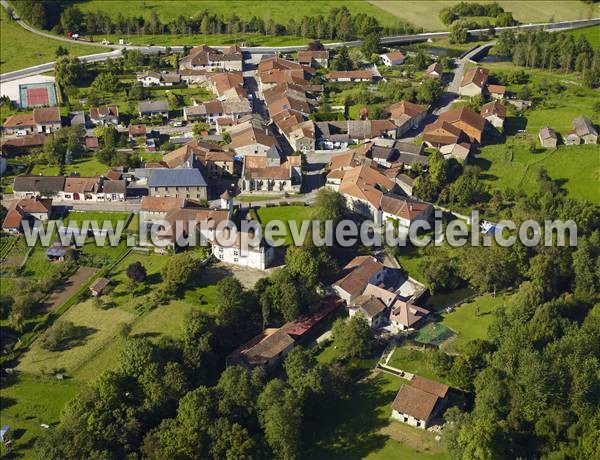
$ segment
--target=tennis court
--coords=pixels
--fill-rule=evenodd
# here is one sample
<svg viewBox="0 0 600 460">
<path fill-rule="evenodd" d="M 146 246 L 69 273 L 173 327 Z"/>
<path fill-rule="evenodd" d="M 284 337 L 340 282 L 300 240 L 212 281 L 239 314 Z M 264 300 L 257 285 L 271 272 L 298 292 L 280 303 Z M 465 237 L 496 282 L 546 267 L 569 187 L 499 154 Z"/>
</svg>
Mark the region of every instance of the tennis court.
<svg viewBox="0 0 600 460">
<path fill-rule="evenodd" d="M 57 96 L 54 84 L 50 82 L 46 82 L 42 83 L 38 83 L 24 84 L 19 86 L 21 107 L 25 108 L 47 106 L 52 107 L 57 105 Z"/>
<path fill-rule="evenodd" d="M 426 325 L 415 333 L 411 338 L 417 342 L 426 343 L 438 346 L 451 337 L 455 335 L 453 331 L 443 324 L 438 322 L 431 322 Z"/>
</svg>

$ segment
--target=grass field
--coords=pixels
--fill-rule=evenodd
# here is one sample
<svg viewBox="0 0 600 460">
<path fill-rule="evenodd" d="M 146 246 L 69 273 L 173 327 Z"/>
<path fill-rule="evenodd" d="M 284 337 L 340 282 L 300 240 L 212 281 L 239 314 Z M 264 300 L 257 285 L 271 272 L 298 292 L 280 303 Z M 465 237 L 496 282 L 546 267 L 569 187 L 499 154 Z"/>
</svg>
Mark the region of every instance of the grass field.
<svg viewBox="0 0 600 460">
<path fill-rule="evenodd" d="M 542 153 L 530 153 L 525 144 L 517 141 L 514 145 L 513 156 L 505 145 L 492 145 L 484 147 L 474 163 L 482 168 L 484 181 L 488 183 L 492 189 L 522 188 L 529 193 L 536 191 L 536 174 L 540 167 L 546 168 L 553 179 L 563 181 L 563 186 L 572 197 L 588 200 L 600 205 L 600 195 L 598 191 L 600 184 L 600 153 L 598 146 L 592 145 L 570 146 L 561 146 L 555 151 L 547 150 Z"/>
<path fill-rule="evenodd" d="M 535 0 L 499 0 L 498 2 L 506 11 L 510 11 L 517 20 L 523 23 L 529 23 L 583 19 L 598 16 L 598 6 L 593 6 L 577 1 Z M 439 19 L 439 12 L 444 8 L 458 3 L 458 1 L 442 0 L 431 1 L 415 0 L 370 0 L 369 3 L 384 10 L 392 15 L 407 21 L 426 30 L 445 30 L 446 28 Z M 479 3 L 489 3 L 487 0 Z"/>
<path fill-rule="evenodd" d="M 79 344 L 63 351 L 53 352 L 42 349 L 38 341 L 34 342 L 27 353 L 23 357 L 17 367 L 20 371 L 33 374 L 39 374 L 55 369 L 63 369 L 70 376 L 77 376 L 77 371 L 85 364 L 93 360 L 103 348 L 111 344 L 117 336 L 119 323 L 131 323 L 136 318 L 133 314 L 117 308 L 105 309 L 95 308 L 92 299 L 70 308 L 57 322 L 69 321 L 81 328 L 83 336 Z"/>
<path fill-rule="evenodd" d="M 292 233 L 291 232 L 289 223 L 293 220 L 296 224 L 299 233 L 300 231 L 302 220 L 307 220 L 311 218 L 312 208 L 305 206 L 276 206 L 274 207 L 262 207 L 258 209 L 258 216 L 264 228 L 270 221 L 277 220 L 285 222 L 286 228 L 285 246 L 289 245 L 293 243 Z"/>
<path fill-rule="evenodd" d="M 52 61 L 55 59 L 55 50 L 60 45 L 68 49 L 71 55 L 77 56 L 97 53 L 107 51 L 106 48 L 91 46 L 71 44 L 66 42 L 56 41 L 31 33 L 9 19 L 7 12 L 4 8 L 0 8 L 0 73 L 3 73 Z"/>
<path fill-rule="evenodd" d="M 382 24 L 391 25 L 397 22 L 395 18 L 386 14 L 378 7 L 363 1 L 352 0 L 341 2 L 334 0 L 317 0 L 299 1 L 295 0 L 283 1 L 251 1 L 231 0 L 224 2 L 217 0 L 204 0 L 200 2 L 192 0 L 175 0 L 167 2 L 156 0 L 136 0 L 130 1 L 116 0 L 105 2 L 101 0 L 93 0 L 79 3 L 80 8 L 83 12 L 92 11 L 101 11 L 114 18 L 119 12 L 126 16 L 137 16 L 141 15 L 147 18 L 154 11 L 162 21 L 168 21 L 176 19 L 181 15 L 192 17 L 207 9 L 213 14 L 222 14 L 227 17 L 235 13 L 239 18 L 249 19 L 253 16 L 258 16 L 266 21 L 270 19 L 286 25 L 291 17 L 297 19 L 306 15 L 327 15 L 330 9 L 342 6 L 346 6 L 352 14 L 363 13 L 377 17 Z"/>
<path fill-rule="evenodd" d="M 293 36 L 280 36 L 262 35 L 251 33 L 238 33 L 236 34 L 209 34 L 205 35 L 201 34 L 172 35 L 168 34 L 162 35 L 103 35 L 102 38 L 105 38 L 112 43 L 117 43 L 120 38 L 124 38 L 126 43 L 134 45 L 146 45 L 151 43 L 157 46 L 172 46 L 186 44 L 190 45 L 203 44 L 211 46 L 242 44 L 246 46 L 285 46 L 304 45 L 309 43 L 313 39 Z M 330 40 L 322 40 L 323 43 L 333 42 Z"/>
<path fill-rule="evenodd" d="M 431 433 L 390 421 L 391 404 L 400 387 L 407 382 L 402 379 L 382 373 L 377 373 L 354 384 L 349 398 L 338 401 L 326 408 L 319 420 L 309 421 L 315 425 L 313 429 L 307 428 L 306 457 L 316 459 L 357 459 L 366 458 L 374 460 L 430 459 L 435 460 L 448 458 L 443 449 L 443 444 L 435 441 Z M 390 430 L 396 433 L 401 432 L 404 443 L 397 442 L 386 434 Z"/>
<path fill-rule="evenodd" d="M 587 27 L 573 30 L 565 33 L 573 34 L 576 38 L 581 35 L 584 35 L 592 46 L 596 49 L 600 49 L 600 26 L 593 26 L 591 27 Z"/>
<path fill-rule="evenodd" d="M 498 295 L 494 297 L 490 295 L 486 295 L 477 298 L 470 302 L 463 304 L 458 307 L 451 313 L 444 314 L 442 323 L 456 333 L 456 336 L 446 344 L 448 349 L 459 351 L 461 347 L 470 340 L 479 339 L 486 339 L 488 335 L 487 330 L 493 319 L 493 312 L 507 300 L 507 295 Z"/>
<path fill-rule="evenodd" d="M 31 458 L 31 450 L 34 440 L 43 430 L 39 425 L 43 423 L 52 426 L 58 422 L 61 410 L 81 389 L 81 383 L 70 379 L 63 380 L 47 377 L 37 377 L 25 375 L 19 375 L 14 383 L 3 383 L 1 390 L 1 424 L 10 426 L 9 434 L 13 440 L 11 448 L 13 454 L 17 454 L 16 459 L 20 456 Z M 7 458 L 4 444 L 2 444 L 2 457 Z"/>
</svg>

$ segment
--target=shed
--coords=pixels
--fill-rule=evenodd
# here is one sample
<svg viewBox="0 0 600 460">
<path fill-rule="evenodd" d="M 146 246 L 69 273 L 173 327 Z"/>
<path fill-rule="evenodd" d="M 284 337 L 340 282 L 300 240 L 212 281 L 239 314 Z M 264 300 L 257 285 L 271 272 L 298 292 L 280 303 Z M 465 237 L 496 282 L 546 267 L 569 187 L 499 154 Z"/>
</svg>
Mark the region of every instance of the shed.
<svg viewBox="0 0 600 460">
<path fill-rule="evenodd" d="M 67 248 L 63 246 L 60 242 L 56 242 L 46 250 L 46 257 L 53 261 L 64 261 L 67 252 Z"/>
<path fill-rule="evenodd" d="M 90 287 L 90 290 L 93 296 L 96 297 L 102 294 L 102 291 L 109 285 L 110 281 L 108 278 L 100 277 L 94 281 Z"/>
</svg>

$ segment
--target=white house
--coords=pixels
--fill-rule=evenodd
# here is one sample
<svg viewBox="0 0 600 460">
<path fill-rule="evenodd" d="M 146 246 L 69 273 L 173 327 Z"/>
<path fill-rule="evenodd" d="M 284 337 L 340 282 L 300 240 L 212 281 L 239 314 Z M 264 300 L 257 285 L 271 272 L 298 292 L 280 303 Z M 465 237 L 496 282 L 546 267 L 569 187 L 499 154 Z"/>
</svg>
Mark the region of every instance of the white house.
<svg viewBox="0 0 600 460">
<path fill-rule="evenodd" d="M 219 238 L 213 239 L 212 251 L 213 255 L 219 260 L 224 262 L 260 270 L 264 270 L 271 265 L 275 257 L 275 248 L 267 244 L 266 240 L 261 236 L 260 241 L 253 241 L 256 239 L 253 231 L 244 232 L 240 229 L 235 235 L 231 235 L 230 230 L 226 227 L 221 234 L 224 240 L 220 242 Z M 230 244 L 226 244 L 227 240 L 235 238 Z"/>
<path fill-rule="evenodd" d="M 405 57 L 400 51 L 395 50 L 385 54 L 381 54 L 380 57 L 382 61 L 385 66 L 390 67 L 397 65 L 400 65 L 404 63 Z"/>
</svg>

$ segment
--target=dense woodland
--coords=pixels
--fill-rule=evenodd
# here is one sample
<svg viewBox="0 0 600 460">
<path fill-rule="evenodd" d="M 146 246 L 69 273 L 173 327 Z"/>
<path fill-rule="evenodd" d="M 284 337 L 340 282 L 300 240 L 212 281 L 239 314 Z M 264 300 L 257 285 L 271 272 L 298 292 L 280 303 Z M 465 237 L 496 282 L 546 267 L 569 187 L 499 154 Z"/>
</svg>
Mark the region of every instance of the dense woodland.
<svg viewBox="0 0 600 460">
<path fill-rule="evenodd" d="M 488 341 L 477 340 L 469 343 L 458 357 L 437 355 L 437 370 L 444 372 L 453 384 L 474 393 L 474 411 L 463 413 L 454 408 L 446 412 L 446 420 L 453 422 L 445 435 L 449 450 L 455 459 L 535 458 L 556 455 L 560 458 L 597 458 L 600 454 L 600 278 L 600 221 L 597 207 L 584 201 L 568 198 L 558 183 L 541 170 L 538 179 L 538 192 L 532 196 L 512 190 L 496 192 L 475 206 L 500 218 L 512 219 L 518 224 L 529 219 L 541 222 L 545 219 L 572 219 L 577 223 L 578 247 L 547 247 L 527 248 L 520 244 L 513 246 L 427 248 L 420 265 L 432 293 L 448 292 L 467 285 L 481 293 L 515 289 L 517 294 L 509 297 L 505 305 L 495 311 Z"/>
<path fill-rule="evenodd" d="M 92 36 L 102 34 L 145 34 L 149 35 L 168 34 L 174 35 L 203 34 L 226 34 L 249 33 L 278 36 L 287 35 L 321 39 L 353 40 L 374 32 L 386 34 L 419 32 L 416 28 L 407 23 L 401 23 L 396 27 L 382 27 L 377 19 L 362 13 L 352 15 L 346 7 L 332 8 L 327 15 L 305 16 L 299 19 L 290 18 L 286 25 L 254 16 L 250 19 L 241 19 L 235 13 L 227 17 L 210 13 L 207 9 L 192 17 L 179 16 L 176 20 L 164 24 L 153 10 L 148 19 L 142 16 L 126 17 L 121 13 L 114 19 L 100 11 L 83 14 L 75 4 L 62 9 L 60 2 L 49 1 L 21 0 L 17 4 L 19 14 L 27 21 L 36 26 L 61 34 L 72 32 Z"/>
</svg>

